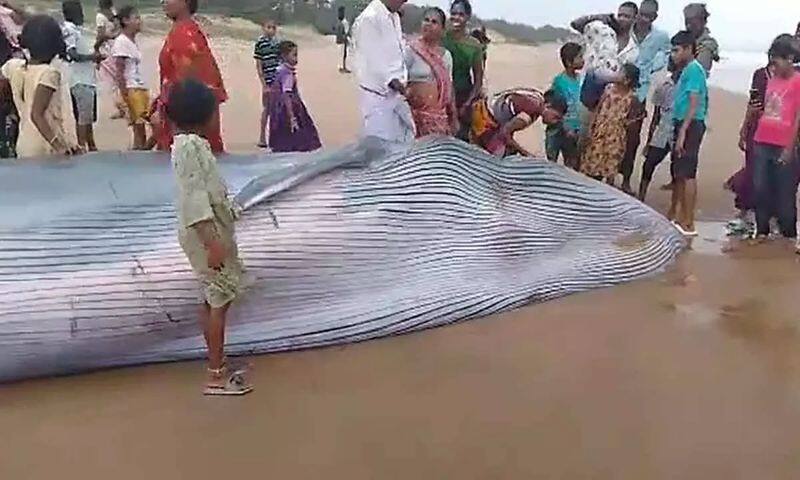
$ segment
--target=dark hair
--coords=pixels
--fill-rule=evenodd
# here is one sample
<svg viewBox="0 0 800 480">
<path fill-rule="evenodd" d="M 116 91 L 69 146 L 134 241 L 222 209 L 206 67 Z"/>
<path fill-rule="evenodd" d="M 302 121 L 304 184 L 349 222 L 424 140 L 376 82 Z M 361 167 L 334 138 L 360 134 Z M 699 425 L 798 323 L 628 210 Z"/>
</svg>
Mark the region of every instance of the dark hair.
<svg viewBox="0 0 800 480">
<path fill-rule="evenodd" d="M 583 47 L 579 44 L 574 42 L 567 42 L 561 47 L 560 52 L 560 56 L 562 63 L 565 68 L 569 68 L 569 67 L 573 62 L 581 53 L 583 51 Z"/>
<path fill-rule="evenodd" d="M 696 52 L 696 39 L 695 35 L 688 31 L 684 30 L 677 33 L 671 40 L 671 45 L 677 47 L 691 47 L 693 52 Z"/>
<path fill-rule="evenodd" d="M 640 69 L 631 63 L 626 63 L 622 66 L 624 78 L 628 81 L 632 89 L 637 90 L 640 86 L 640 78 L 641 76 Z"/>
<path fill-rule="evenodd" d="M 650 4 L 653 5 L 658 11 L 660 8 L 660 6 L 658 0 L 642 0 L 642 5 L 646 4 Z"/>
<path fill-rule="evenodd" d="M 180 82 L 171 89 L 166 110 L 168 118 L 180 129 L 186 129 L 206 125 L 211 119 L 218 104 L 217 99 L 210 88 L 197 80 L 189 78 Z"/>
<path fill-rule="evenodd" d="M 621 27 L 615 15 L 611 15 L 607 17 L 607 21 L 606 22 L 609 27 L 616 32 L 620 31 Z"/>
<path fill-rule="evenodd" d="M 83 25 L 84 21 L 84 12 L 80 0 L 65 0 L 62 4 L 62 12 L 65 20 L 79 26 Z"/>
<path fill-rule="evenodd" d="M 130 5 L 126 5 L 119 10 L 116 16 L 123 29 L 126 25 L 125 20 L 129 20 L 130 18 L 138 13 L 138 11 L 135 6 Z"/>
<path fill-rule="evenodd" d="M 473 13 L 472 6 L 470 0 L 453 0 L 450 7 L 451 13 L 453 8 L 457 5 L 461 5 L 468 17 L 472 17 Z"/>
<path fill-rule="evenodd" d="M 114 0 L 99 0 L 98 3 L 99 8 L 104 9 L 108 9 L 113 8 Z"/>
<path fill-rule="evenodd" d="M 481 28 L 476 28 L 471 31 L 471 36 L 477 40 L 483 45 L 487 45 L 491 43 L 491 39 L 487 35 L 485 26 L 481 26 Z"/>
<path fill-rule="evenodd" d="M 339 6 L 338 8 L 337 15 L 339 20 L 344 20 L 346 15 L 346 10 L 345 6 Z"/>
<path fill-rule="evenodd" d="M 560 95 L 552 89 L 544 92 L 544 99 L 547 106 L 563 115 L 567 113 L 568 109 L 568 104 L 566 100 Z"/>
<path fill-rule="evenodd" d="M 703 21 L 707 21 L 710 16 L 705 3 L 692 3 L 687 5 L 684 9 L 684 16 L 688 16 L 689 13 L 694 13 L 698 16 L 702 17 Z M 696 15 L 691 15 L 692 18 Z"/>
<path fill-rule="evenodd" d="M 429 7 L 424 10 L 424 17 L 427 17 L 429 13 L 434 13 L 440 18 L 442 26 L 446 26 L 447 22 L 447 17 L 445 13 L 441 8 L 435 7 Z"/>
<path fill-rule="evenodd" d="M 185 0 L 189 11 L 192 15 L 196 14 L 198 10 L 199 5 L 198 4 L 198 0 Z"/>
<path fill-rule="evenodd" d="M 298 48 L 298 46 L 295 42 L 288 40 L 279 42 L 278 49 L 279 53 L 282 58 L 289 54 L 292 51 Z"/>
<path fill-rule="evenodd" d="M 38 63 L 49 63 L 57 56 L 64 58 L 66 55 L 66 45 L 63 38 L 63 33 L 57 21 L 48 15 L 36 15 L 29 18 L 23 27 L 20 37 L 20 46 L 29 51 L 31 59 Z"/>
<path fill-rule="evenodd" d="M 639 8 L 637 4 L 633 2 L 629 1 L 625 1 L 627 2 L 622 3 L 619 8 L 629 8 L 633 9 L 635 13 L 633 14 L 638 14 L 639 10 Z"/>
<path fill-rule="evenodd" d="M 796 44 L 796 37 L 789 34 L 782 34 L 775 38 L 770 47 L 768 53 L 769 57 L 775 57 L 779 58 L 790 59 L 794 62 L 797 61 L 799 54 Z"/>
</svg>

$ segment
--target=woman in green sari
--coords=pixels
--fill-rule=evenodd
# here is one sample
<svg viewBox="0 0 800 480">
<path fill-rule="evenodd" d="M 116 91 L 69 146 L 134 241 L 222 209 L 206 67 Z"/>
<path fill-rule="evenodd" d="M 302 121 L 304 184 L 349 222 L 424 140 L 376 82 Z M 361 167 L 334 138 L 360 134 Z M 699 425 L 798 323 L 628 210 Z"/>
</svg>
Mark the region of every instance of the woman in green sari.
<svg viewBox="0 0 800 480">
<path fill-rule="evenodd" d="M 458 110 L 460 122 L 458 137 L 464 140 L 468 140 L 471 127 L 472 105 L 481 96 L 483 88 L 485 47 L 481 43 L 471 36 L 467 29 L 468 23 L 472 16 L 472 7 L 469 0 L 454 0 L 451 5 L 450 16 L 450 27 L 443 40 L 443 45 L 451 54 L 453 58 L 453 84 L 455 92 L 456 106 Z"/>
</svg>

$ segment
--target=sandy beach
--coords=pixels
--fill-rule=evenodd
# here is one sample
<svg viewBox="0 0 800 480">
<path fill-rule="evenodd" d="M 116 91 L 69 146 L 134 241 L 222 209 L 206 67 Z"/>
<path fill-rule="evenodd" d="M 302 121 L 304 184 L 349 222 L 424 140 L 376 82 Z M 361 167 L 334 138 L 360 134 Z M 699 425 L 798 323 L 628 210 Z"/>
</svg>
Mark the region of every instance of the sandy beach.
<svg viewBox="0 0 800 480">
<path fill-rule="evenodd" d="M 6 440 L 0 452 L 0 479 L 210 479 L 221 478 L 444 479 L 795 479 L 800 477 L 800 326 L 793 297 L 799 292 L 798 259 L 787 242 L 753 247 L 725 240 L 721 223 L 732 214 L 732 199 L 721 184 L 743 161 L 735 142 L 746 98 L 714 89 L 711 100 L 710 130 L 701 157 L 699 203 L 702 235 L 674 268 L 659 278 L 579 295 L 499 316 L 419 334 L 344 347 L 254 358 L 256 393 L 233 401 L 203 398 L 198 392 L 204 368 L 200 362 L 143 367 L 0 386 L 0 424 Z M 299 85 L 327 147 L 353 142 L 360 128 L 354 77 L 337 73 L 339 52 L 332 39 L 293 29 L 288 35 L 300 42 Z M 256 143 L 261 98 L 249 41 L 216 37 L 213 42 L 232 99 L 223 107 L 224 136 L 231 151 L 253 151 Z M 490 51 L 488 71 L 490 91 L 521 85 L 545 88 L 559 69 L 556 46 L 527 47 L 498 43 Z M 128 145 L 127 125 L 109 120 L 108 98 L 103 100 L 97 136 L 101 149 L 120 149 Z M 161 39 L 151 32 L 142 42 L 151 87 L 157 86 L 155 62 Z M 541 152 L 542 128 L 538 126 L 523 137 L 530 148 Z M 665 193 L 653 191 L 652 206 L 663 212 L 667 199 Z M 669 176 L 665 163 L 655 181 L 658 185 Z"/>
</svg>

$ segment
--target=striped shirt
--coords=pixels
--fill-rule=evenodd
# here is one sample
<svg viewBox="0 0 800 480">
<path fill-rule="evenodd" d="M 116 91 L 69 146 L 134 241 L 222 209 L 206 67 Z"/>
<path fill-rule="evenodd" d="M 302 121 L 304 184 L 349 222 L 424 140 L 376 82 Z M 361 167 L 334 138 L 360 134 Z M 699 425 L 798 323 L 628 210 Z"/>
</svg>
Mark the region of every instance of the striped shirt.
<svg viewBox="0 0 800 480">
<path fill-rule="evenodd" d="M 277 69 L 280 63 L 278 47 L 280 42 L 275 38 L 269 38 L 265 36 L 261 36 L 255 44 L 254 55 L 254 59 L 262 61 L 262 70 L 266 84 L 270 85 L 274 82 L 276 75 Z"/>
</svg>

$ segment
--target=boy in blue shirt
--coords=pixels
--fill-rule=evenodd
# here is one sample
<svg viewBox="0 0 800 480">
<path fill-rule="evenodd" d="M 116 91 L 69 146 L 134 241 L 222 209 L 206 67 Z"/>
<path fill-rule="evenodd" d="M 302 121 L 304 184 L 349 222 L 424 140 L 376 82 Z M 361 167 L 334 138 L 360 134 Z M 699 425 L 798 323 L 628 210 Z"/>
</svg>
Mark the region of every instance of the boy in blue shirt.
<svg viewBox="0 0 800 480">
<path fill-rule="evenodd" d="M 564 165 L 577 170 L 580 157 L 578 145 L 581 127 L 580 97 L 581 85 L 579 74 L 584 66 L 583 49 L 581 45 L 569 41 L 561 47 L 560 55 L 565 70 L 555 77 L 552 84 L 551 90 L 566 101 L 568 109 L 563 121 L 558 124 L 546 127 L 546 152 L 548 160 L 557 162 L 560 154 L 564 159 Z"/>
<path fill-rule="evenodd" d="M 695 226 L 695 214 L 697 195 L 696 177 L 698 168 L 699 154 L 706 128 L 705 121 L 708 109 L 708 92 L 706 72 L 702 65 L 695 59 L 696 47 L 694 35 L 687 31 L 681 31 L 672 38 L 672 59 L 677 69 L 681 69 L 681 74 L 674 91 L 673 120 L 675 131 L 675 141 L 673 153 L 673 170 L 675 185 L 672 194 L 672 201 L 668 216 L 682 233 L 690 238 L 698 235 Z"/>
</svg>

